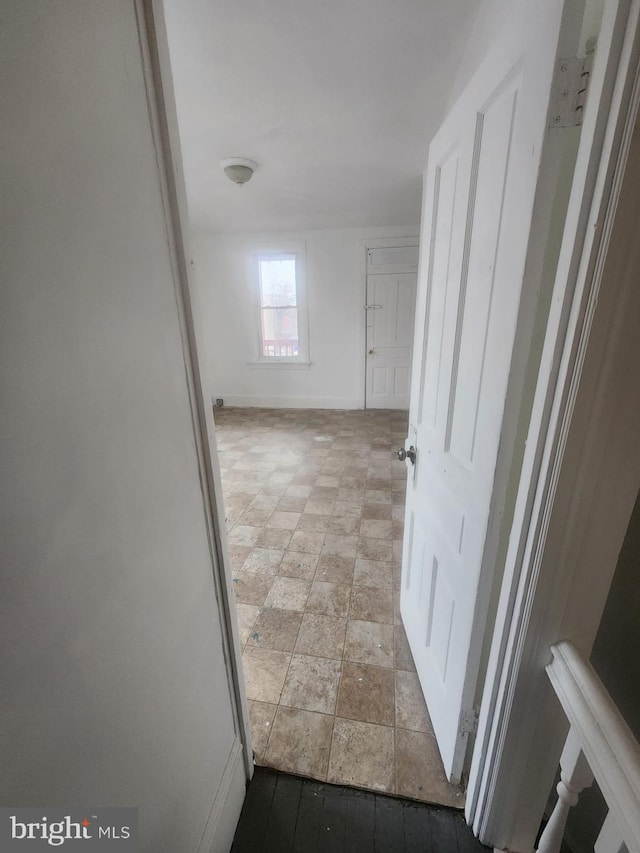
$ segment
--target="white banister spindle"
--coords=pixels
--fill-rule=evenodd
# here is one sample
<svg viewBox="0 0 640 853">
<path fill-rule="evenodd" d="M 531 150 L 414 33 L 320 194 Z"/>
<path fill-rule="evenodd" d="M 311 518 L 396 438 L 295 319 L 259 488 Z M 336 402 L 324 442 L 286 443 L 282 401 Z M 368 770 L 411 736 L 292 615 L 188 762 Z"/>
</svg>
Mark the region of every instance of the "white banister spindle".
<svg viewBox="0 0 640 853">
<path fill-rule="evenodd" d="M 540 840 L 539 853 L 555 853 L 559 852 L 568 811 L 577 800 L 578 793 L 589 784 L 593 773 L 609 808 L 609 813 L 594 848 L 596 853 L 640 853 L 640 745 L 591 666 L 570 642 L 563 641 L 551 647 L 552 660 L 545 669 L 571 726 L 561 761 L 562 780 L 558 787 L 559 799 L 551 819 Z M 588 777 L 584 771 L 585 763 L 591 768 Z"/>
<path fill-rule="evenodd" d="M 628 850 L 613 814 L 609 812 L 604 822 L 598 837 L 594 846 L 594 853 L 628 853 Z"/>
<path fill-rule="evenodd" d="M 570 729 L 560 760 L 561 779 L 557 786 L 558 800 L 539 842 L 538 853 L 559 853 L 561 847 L 568 815 L 570 808 L 576 805 L 580 792 L 586 787 L 590 786 L 593 781 L 593 774 L 586 760 L 578 738 L 574 730 Z"/>
</svg>

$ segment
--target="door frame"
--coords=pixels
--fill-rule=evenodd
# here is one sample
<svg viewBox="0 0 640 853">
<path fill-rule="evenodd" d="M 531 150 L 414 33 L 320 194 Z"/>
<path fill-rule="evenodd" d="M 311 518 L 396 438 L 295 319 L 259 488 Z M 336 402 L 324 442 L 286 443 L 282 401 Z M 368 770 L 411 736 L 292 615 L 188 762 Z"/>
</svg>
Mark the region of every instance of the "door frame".
<svg viewBox="0 0 640 853">
<path fill-rule="evenodd" d="M 198 354 L 204 351 L 203 341 L 199 340 L 197 294 L 188 260 L 189 223 L 176 108 L 174 97 L 163 0 L 133 0 L 139 24 L 140 43 L 148 105 L 161 187 L 168 243 L 174 274 L 176 300 L 181 324 L 185 367 L 189 389 L 190 406 L 213 573 L 216 607 L 219 614 L 223 649 L 236 736 L 220 787 L 223 794 L 214 804 L 200 847 L 202 851 L 210 849 L 211 835 L 219 821 L 226 825 L 231 817 L 224 812 L 228 799 L 227 793 L 236 782 L 241 761 L 245 781 L 251 780 L 254 769 L 250 720 L 243 675 L 241 651 L 230 560 L 226 534 L 226 524 L 221 476 L 212 408 Z"/>
<path fill-rule="evenodd" d="M 367 319 L 365 306 L 367 301 L 368 253 L 369 249 L 384 248 L 390 248 L 419 247 L 420 236 L 418 229 L 415 234 L 406 236 L 382 238 L 369 238 L 363 241 L 361 253 L 363 268 L 363 296 L 360 329 L 360 350 L 362 354 L 360 369 L 361 378 L 360 385 L 362 389 L 362 408 L 367 410 L 367 394 L 366 390 L 367 378 Z M 407 265 L 392 265 L 380 270 L 380 274 L 403 272 L 418 274 L 418 266 L 414 267 Z"/>
<path fill-rule="evenodd" d="M 622 275 L 601 293 L 604 268 L 633 131 L 640 109 L 640 0 L 607 0 L 600 37 L 612 43 L 608 58 L 596 56 L 590 83 L 591 110 L 587 109 L 574 177 L 528 434 L 483 696 L 468 788 L 466 817 L 482 841 L 499 849 L 530 850 L 551 788 L 567 726 L 545 677 L 544 667 L 550 658 L 550 644 L 570 637 L 588 658 L 597 630 L 640 477 L 640 447 L 628 447 L 624 460 L 614 456 L 622 436 L 633 422 L 638 403 L 612 372 L 624 346 L 637 347 L 635 340 L 618 340 L 611 332 L 621 328 L 625 305 L 634 292 L 633 275 Z M 590 406 L 589 417 L 573 417 L 586 399 Z"/>
</svg>

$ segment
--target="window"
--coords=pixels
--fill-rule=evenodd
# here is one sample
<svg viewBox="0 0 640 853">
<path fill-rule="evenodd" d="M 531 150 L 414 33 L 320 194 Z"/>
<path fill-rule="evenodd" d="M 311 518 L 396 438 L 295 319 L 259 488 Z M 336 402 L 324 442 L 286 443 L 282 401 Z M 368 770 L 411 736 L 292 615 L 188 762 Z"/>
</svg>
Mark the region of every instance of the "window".
<svg viewBox="0 0 640 853">
<path fill-rule="evenodd" d="M 259 313 L 259 347 L 258 360 L 262 362 L 291 362 L 306 363 L 306 315 L 304 309 L 304 292 L 302 276 L 301 252 L 272 252 L 255 255 Z"/>
</svg>

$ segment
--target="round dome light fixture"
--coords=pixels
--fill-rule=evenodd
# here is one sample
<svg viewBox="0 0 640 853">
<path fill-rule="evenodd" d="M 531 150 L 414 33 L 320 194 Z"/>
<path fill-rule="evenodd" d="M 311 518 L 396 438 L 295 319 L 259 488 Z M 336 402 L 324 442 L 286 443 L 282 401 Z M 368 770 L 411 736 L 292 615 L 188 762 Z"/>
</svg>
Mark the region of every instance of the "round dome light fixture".
<svg viewBox="0 0 640 853">
<path fill-rule="evenodd" d="M 239 157 L 225 158 L 221 161 L 220 165 L 225 174 L 234 184 L 242 185 L 249 181 L 257 167 L 256 163 L 249 159 Z"/>
</svg>

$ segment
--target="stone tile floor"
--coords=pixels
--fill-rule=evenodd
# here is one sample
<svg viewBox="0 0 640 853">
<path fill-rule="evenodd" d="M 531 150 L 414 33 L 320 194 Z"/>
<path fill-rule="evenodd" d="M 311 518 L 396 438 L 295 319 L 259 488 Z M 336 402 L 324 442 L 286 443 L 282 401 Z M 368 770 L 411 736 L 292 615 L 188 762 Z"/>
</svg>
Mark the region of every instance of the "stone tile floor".
<svg viewBox="0 0 640 853">
<path fill-rule="evenodd" d="M 381 410 L 356 411 L 216 408 L 216 433 L 222 477 L 231 558 L 256 763 L 321 780 L 390 793 L 445 805 L 464 806 L 464 792 L 446 781 L 399 612 L 399 598 L 406 470 L 394 453 L 407 435 L 407 413 Z"/>
</svg>

